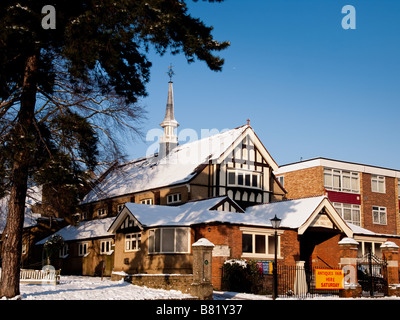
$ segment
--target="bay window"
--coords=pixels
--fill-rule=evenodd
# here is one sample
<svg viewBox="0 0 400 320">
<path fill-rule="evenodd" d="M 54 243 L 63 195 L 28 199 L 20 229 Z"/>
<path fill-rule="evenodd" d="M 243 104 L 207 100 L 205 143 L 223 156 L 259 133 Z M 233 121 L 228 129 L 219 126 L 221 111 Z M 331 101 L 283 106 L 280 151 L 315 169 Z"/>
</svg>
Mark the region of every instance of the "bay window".
<svg viewBox="0 0 400 320">
<path fill-rule="evenodd" d="M 189 247 L 190 237 L 190 228 L 171 228 L 165 228 L 161 228 L 149 230 L 149 242 L 148 240 L 149 253 L 189 253 L 190 251 Z"/>
</svg>

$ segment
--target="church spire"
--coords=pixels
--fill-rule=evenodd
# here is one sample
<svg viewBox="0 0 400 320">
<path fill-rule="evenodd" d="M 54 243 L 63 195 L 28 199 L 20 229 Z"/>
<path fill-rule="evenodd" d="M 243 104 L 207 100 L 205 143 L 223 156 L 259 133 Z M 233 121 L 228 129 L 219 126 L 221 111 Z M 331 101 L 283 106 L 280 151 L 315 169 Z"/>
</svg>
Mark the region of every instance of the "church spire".
<svg viewBox="0 0 400 320">
<path fill-rule="evenodd" d="M 174 110 L 173 87 L 172 76 L 174 75 L 174 71 L 172 69 L 172 64 L 167 73 L 170 78 L 169 85 L 167 102 L 164 120 L 160 125 L 164 130 L 164 134 L 160 138 L 159 158 L 162 158 L 169 154 L 170 151 L 178 145 L 178 138 L 176 134 L 176 129 L 179 125 L 174 116 Z"/>
</svg>

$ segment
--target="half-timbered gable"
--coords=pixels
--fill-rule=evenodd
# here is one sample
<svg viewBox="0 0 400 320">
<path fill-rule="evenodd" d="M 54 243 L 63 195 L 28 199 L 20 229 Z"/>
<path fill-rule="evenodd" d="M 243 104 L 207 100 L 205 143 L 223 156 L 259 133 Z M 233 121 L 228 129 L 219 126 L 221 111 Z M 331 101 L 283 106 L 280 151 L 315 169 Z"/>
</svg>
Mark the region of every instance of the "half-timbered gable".
<svg viewBox="0 0 400 320">
<path fill-rule="evenodd" d="M 107 213 L 100 204 L 108 202 L 114 202 L 121 206 L 121 200 L 146 204 L 155 204 L 178 205 L 189 201 L 221 196 L 228 196 L 244 208 L 254 204 L 268 203 L 274 200 L 280 200 L 286 192 L 276 181 L 273 171 L 278 169 L 277 165 L 249 125 L 245 125 L 202 139 L 176 147 L 166 156 L 160 158 L 156 155 L 116 166 L 103 177 L 84 199 L 83 204 L 89 205 L 106 216 L 115 216 L 119 210 L 110 214 L 110 209 L 119 206 L 110 204 Z M 97 216 L 95 211 L 91 216 Z"/>
<path fill-rule="evenodd" d="M 274 183 L 275 178 L 272 171 L 279 167 L 267 151 L 250 126 L 246 127 L 242 134 L 232 145 L 227 148 L 215 163 L 209 163 L 212 167 L 211 171 L 212 190 L 210 196 L 219 196 L 226 195 L 233 199 L 243 207 L 256 204 L 271 202 L 273 195 L 282 197 L 285 192 L 283 188 L 278 189 Z"/>
</svg>

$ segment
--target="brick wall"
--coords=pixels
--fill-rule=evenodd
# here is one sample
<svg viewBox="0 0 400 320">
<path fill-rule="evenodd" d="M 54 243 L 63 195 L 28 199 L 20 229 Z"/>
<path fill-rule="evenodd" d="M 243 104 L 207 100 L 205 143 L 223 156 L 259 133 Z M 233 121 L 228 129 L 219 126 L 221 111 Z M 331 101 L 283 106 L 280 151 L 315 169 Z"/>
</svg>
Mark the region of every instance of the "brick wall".
<svg viewBox="0 0 400 320">
<path fill-rule="evenodd" d="M 338 234 L 336 235 L 332 235 L 326 238 L 323 242 L 316 244 L 312 254 L 312 263 L 313 267 L 317 267 L 326 268 L 328 267 L 337 268 L 340 261 L 340 248 L 338 244 L 342 235 Z"/>
<path fill-rule="evenodd" d="M 284 188 L 288 191 L 287 198 L 290 199 L 301 198 L 319 195 L 323 195 L 325 191 L 323 184 L 323 167 L 319 166 L 285 173 L 277 176 L 278 177 L 284 175 Z"/>
<path fill-rule="evenodd" d="M 215 289 L 221 289 L 222 272 L 222 268 L 225 261 L 231 259 L 242 259 L 242 232 L 239 226 L 229 225 L 203 225 L 197 227 L 195 232 L 196 236 L 196 241 L 201 238 L 206 238 L 216 246 L 221 245 L 228 246 L 230 250 L 229 256 L 215 256 L 215 252 L 213 253 L 212 276 L 212 282 Z M 284 230 L 283 234 L 280 235 L 281 247 L 281 254 L 282 258 L 279 259 L 278 264 L 295 265 L 295 262 L 299 260 L 300 256 L 300 244 L 298 239 L 297 230 Z M 264 260 L 257 258 L 253 258 L 256 260 Z M 263 259 L 266 260 L 272 260 L 270 259 Z"/>
<path fill-rule="evenodd" d="M 185 274 L 151 274 L 153 275 L 145 274 L 137 274 L 129 276 L 128 281 L 135 285 L 141 286 L 145 286 L 151 288 L 169 290 L 178 290 L 184 293 L 191 293 L 191 285 L 193 281 L 193 275 L 191 274 L 183 275 Z"/>
<path fill-rule="evenodd" d="M 295 266 L 296 262 L 300 260 L 300 243 L 298 239 L 298 235 L 297 231 L 293 230 L 285 230 L 283 234 L 280 236 L 281 252 L 282 259 L 278 259 L 278 264 L 293 266 Z"/>
<path fill-rule="evenodd" d="M 195 228 L 195 241 L 196 241 L 202 238 L 206 238 L 216 246 L 220 245 L 229 247 L 230 251 L 230 255 L 219 256 L 215 256 L 213 252 L 212 269 L 212 283 L 215 289 L 221 289 L 222 272 L 222 268 L 225 261 L 232 258 L 239 259 L 241 258 L 242 246 L 242 234 L 238 226 L 228 225 L 223 225 L 217 224 L 211 225 L 202 225 Z"/>
<path fill-rule="evenodd" d="M 397 182 L 396 178 L 389 177 L 385 177 L 385 193 L 372 192 L 371 187 L 371 174 L 363 173 L 361 174 L 362 210 L 363 215 L 362 218 L 363 227 L 370 230 L 378 233 L 391 234 L 397 234 L 398 214 L 397 204 L 398 200 L 396 197 Z M 387 214 L 387 224 L 385 225 L 373 223 L 372 207 L 374 206 L 385 207 Z"/>
</svg>

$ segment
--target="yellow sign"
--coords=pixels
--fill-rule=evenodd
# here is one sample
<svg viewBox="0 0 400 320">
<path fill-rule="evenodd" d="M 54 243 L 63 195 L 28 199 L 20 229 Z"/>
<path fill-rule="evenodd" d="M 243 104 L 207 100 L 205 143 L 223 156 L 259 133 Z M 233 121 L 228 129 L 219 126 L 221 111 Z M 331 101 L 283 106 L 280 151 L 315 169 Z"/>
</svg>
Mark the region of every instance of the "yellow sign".
<svg viewBox="0 0 400 320">
<path fill-rule="evenodd" d="M 318 289 L 344 289 L 344 275 L 342 270 L 340 269 L 315 269 L 315 288 Z"/>
</svg>

